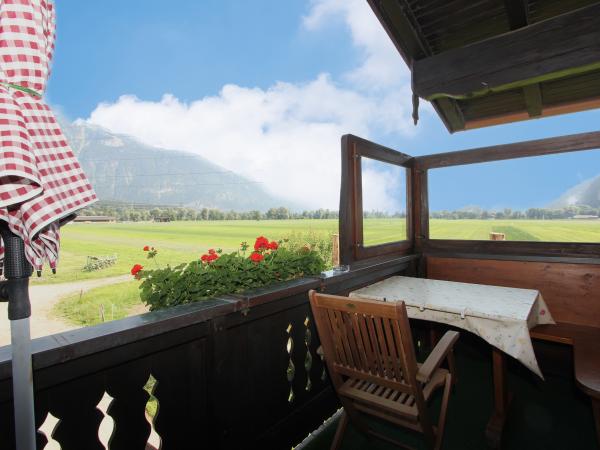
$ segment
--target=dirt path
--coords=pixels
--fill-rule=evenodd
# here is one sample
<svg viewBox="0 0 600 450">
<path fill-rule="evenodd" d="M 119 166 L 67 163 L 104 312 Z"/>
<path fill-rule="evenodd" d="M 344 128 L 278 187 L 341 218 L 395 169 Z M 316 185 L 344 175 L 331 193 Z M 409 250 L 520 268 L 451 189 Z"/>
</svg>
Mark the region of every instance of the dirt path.
<svg viewBox="0 0 600 450">
<path fill-rule="evenodd" d="M 69 294 L 83 290 L 85 292 L 94 288 L 126 281 L 131 279 L 130 275 L 119 276 L 93 280 L 89 280 L 66 283 L 45 285 L 36 285 L 30 286 L 30 295 L 32 307 L 32 315 L 30 321 L 32 338 L 34 338 L 57 333 L 78 327 L 55 318 L 50 318 L 50 312 L 53 306 L 63 297 Z M 10 325 L 7 315 L 7 303 L 0 303 L 0 346 L 6 345 L 10 344 Z"/>
</svg>

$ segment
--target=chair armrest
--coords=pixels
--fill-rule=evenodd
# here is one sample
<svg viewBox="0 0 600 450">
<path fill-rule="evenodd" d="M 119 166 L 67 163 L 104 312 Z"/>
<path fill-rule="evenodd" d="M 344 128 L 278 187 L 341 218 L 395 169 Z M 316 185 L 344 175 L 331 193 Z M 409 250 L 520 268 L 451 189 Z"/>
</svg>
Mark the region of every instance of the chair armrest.
<svg viewBox="0 0 600 450">
<path fill-rule="evenodd" d="M 434 348 L 420 368 L 417 374 L 417 380 L 423 383 L 428 382 L 435 370 L 439 368 L 440 365 L 452 349 L 459 336 L 459 333 L 455 331 L 447 331 Z"/>
</svg>

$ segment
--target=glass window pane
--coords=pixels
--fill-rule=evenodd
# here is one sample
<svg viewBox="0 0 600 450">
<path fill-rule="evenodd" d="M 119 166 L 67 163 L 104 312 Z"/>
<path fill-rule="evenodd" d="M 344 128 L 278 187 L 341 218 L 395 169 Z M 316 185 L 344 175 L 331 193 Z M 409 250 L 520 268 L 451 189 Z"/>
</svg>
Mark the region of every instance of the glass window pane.
<svg viewBox="0 0 600 450">
<path fill-rule="evenodd" d="M 363 226 L 363 246 L 369 246 L 407 240 L 406 215 L 406 168 L 368 158 L 362 157 L 361 162 L 362 174 Z"/>
<path fill-rule="evenodd" d="M 586 151 L 436 169 L 429 171 L 430 239 L 486 240 L 491 239 L 519 241 L 570 242 L 600 242 L 600 150 Z"/>
</svg>

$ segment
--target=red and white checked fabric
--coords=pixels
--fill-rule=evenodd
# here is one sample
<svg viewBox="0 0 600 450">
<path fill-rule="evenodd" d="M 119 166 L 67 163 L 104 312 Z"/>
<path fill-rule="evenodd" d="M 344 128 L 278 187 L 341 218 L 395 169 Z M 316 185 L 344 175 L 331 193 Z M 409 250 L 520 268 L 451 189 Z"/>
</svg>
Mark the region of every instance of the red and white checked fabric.
<svg viewBox="0 0 600 450">
<path fill-rule="evenodd" d="M 43 94 L 49 75 L 55 40 L 55 9 L 52 0 L 0 0 L 0 219 L 8 223 L 10 230 L 24 239 L 28 261 L 39 271 L 46 261 L 54 268 L 58 259 L 59 243 L 59 227 L 61 222 L 69 220 L 73 212 L 96 201 L 96 196 L 66 140 L 51 110 L 40 97 L 7 85 L 12 84 Z M 4 246 L 0 243 L 0 255 Z"/>
</svg>

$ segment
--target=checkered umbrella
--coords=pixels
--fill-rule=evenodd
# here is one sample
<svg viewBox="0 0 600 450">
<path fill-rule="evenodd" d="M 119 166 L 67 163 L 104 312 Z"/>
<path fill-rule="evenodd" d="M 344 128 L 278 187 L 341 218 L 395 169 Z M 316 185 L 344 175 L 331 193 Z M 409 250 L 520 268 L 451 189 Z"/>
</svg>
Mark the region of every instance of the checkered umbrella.
<svg viewBox="0 0 600 450">
<path fill-rule="evenodd" d="M 94 202 L 96 197 L 49 107 L 43 102 L 42 97 L 49 76 L 55 36 L 55 12 L 52 0 L 0 0 L 0 234 L 2 238 L 0 249 L 6 280 L 0 281 L 0 299 L 9 302 L 8 313 L 11 325 L 13 399 L 16 445 L 17 450 L 36 450 L 36 439 L 29 317 L 31 313 L 28 289 L 31 266 L 39 271 L 46 261 L 54 269 L 58 257 L 60 224 L 70 218 L 75 211 Z"/>
<path fill-rule="evenodd" d="M 23 239 L 27 259 L 35 269 L 40 270 L 46 261 L 53 269 L 57 262 L 59 247 L 59 226 L 73 216 L 73 212 L 96 201 L 95 194 L 66 140 L 51 109 L 41 100 L 50 72 L 50 65 L 54 50 L 55 30 L 55 10 L 52 0 L 0 0 L 0 220 L 5 221 L 12 232 Z M 0 243 L 0 258 L 4 251 L 4 246 Z"/>
</svg>

